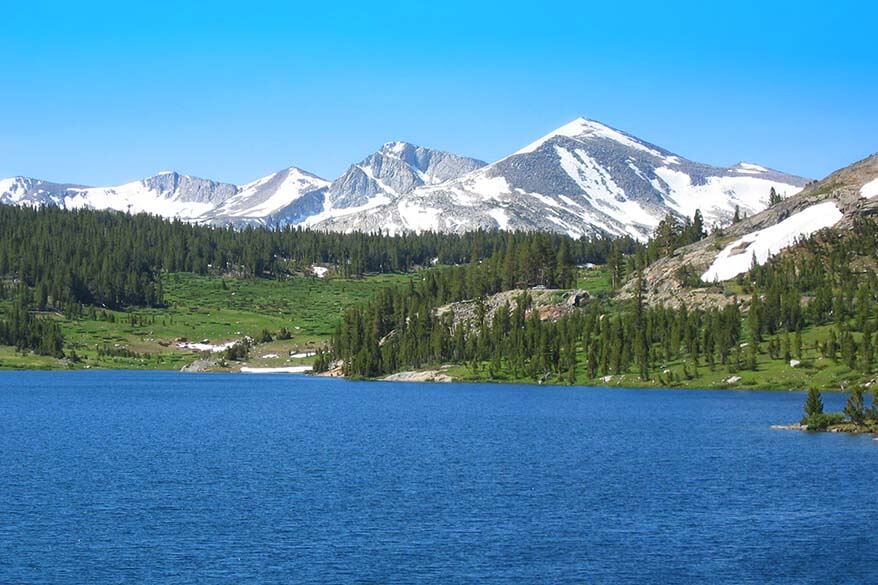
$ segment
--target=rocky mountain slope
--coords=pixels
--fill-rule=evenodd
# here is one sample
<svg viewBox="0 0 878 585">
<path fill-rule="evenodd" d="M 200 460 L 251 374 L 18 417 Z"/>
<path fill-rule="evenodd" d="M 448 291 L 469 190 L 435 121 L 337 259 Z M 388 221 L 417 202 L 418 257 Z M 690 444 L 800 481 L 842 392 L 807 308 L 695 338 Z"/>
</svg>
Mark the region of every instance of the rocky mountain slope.
<svg viewBox="0 0 878 585">
<path fill-rule="evenodd" d="M 737 206 L 745 215 L 765 209 L 771 187 L 788 196 L 800 190 L 807 180 L 750 163 L 721 168 L 694 162 L 593 120 L 579 118 L 489 166 L 476 159 L 393 141 L 353 166 L 332 183 L 293 166 L 242 187 L 168 172 L 115 187 L 84 187 L 20 177 L 0 180 L 0 203 L 20 205 L 57 205 L 69 208 L 86 207 L 148 213 L 219 225 L 301 225 L 330 230 L 400 232 L 434 230 L 456 233 L 479 228 L 545 230 L 574 235 L 592 234 L 629 235 L 644 240 L 667 213 L 690 217 L 699 208 L 708 224 L 728 222 Z"/>
<path fill-rule="evenodd" d="M 732 279 L 748 270 L 754 262 L 762 264 L 770 257 L 789 248 L 802 239 L 826 228 L 841 230 L 848 229 L 856 217 L 870 217 L 878 215 L 878 155 L 874 155 L 833 173 L 824 179 L 810 184 L 799 193 L 767 209 L 698 242 L 676 250 L 672 256 L 661 259 L 650 266 L 643 274 L 648 298 L 653 303 L 676 306 L 684 302 L 690 306 L 722 304 L 730 300 L 707 284 Z M 684 271 L 699 275 L 706 286 L 701 288 L 684 288 L 679 275 Z M 623 296 L 633 293 L 635 282 L 630 282 L 623 291 Z"/>
<path fill-rule="evenodd" d="M 240 187 L 233 196 L 227 198 L 216 208 L 198 217 L 197 221 L 221 225 L 228 224 L 239 226 L 256 224 L 277 225 L 296 225 L 323 210 L 330 182 L 296 167 L 291 167 Z"/>
<path fill-rule="evenodd" d="M 786 196 L 798 192 L 807 181 L 750 163 L 741 163 L 733 167 L 719 168 L 691 161 L 595 121 L 579 118 L 499 161 L 442 183 L 425 185 L 400 194 L 385 189 L 386 203 L 317 224 L 328 229 L 411 231 L 433 230 L 457 232 L 481 228 L 545 230 L 577 235 L 602 233 L 646 238 L 665 215 L 672 213 L 690 217 L 700 208 L 708 224 L 730 221 L 736 207 L 748 215 L 766 208 L 771 187 Z"/>
</svg>

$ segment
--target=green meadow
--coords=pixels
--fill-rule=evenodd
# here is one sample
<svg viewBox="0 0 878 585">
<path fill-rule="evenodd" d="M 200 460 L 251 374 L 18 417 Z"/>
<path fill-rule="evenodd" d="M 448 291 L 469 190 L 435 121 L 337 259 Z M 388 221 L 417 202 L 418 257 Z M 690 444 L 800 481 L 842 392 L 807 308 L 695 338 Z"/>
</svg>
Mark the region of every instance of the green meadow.
<svg viewBox="0 0 878 585">
<path fill-rule="evenodd" d="M 49 357 L 18 353 L 12 347 L 0 347 L 0 369 L 113 368 L 156 369 L 178 369 L 200 357 L 199 352 L 177 348 L 182 341 L 218 344 L 248 336 L 256 338 L 265 330 L 273 337 L 272 341 L 254 346 L 247 364 L 258 367 L 308 364 L 309 359 L 291 358 L 290 354 L 311 352 L 327 342 L 344 310 L 353 304 L 364 301 L 381 288 L 406 282 L 412 275 L 399 274 L 370 276 L 360 279 L 298 277 L 281 280 L 263 279 L 233 279 L 176 273 L 163 276 L 166 307 L 123 311 L 97 311 L 97 318 L 67 319 L 61 315 L 50 314 L 62 327 L 68 359 L 61 360 Z M 290 339 L 277 339 L 277 334 L 283 327 L 290 333 Z M 0 313 L 8 309 L 8 304 L 0 303 Z"/>
</svg>

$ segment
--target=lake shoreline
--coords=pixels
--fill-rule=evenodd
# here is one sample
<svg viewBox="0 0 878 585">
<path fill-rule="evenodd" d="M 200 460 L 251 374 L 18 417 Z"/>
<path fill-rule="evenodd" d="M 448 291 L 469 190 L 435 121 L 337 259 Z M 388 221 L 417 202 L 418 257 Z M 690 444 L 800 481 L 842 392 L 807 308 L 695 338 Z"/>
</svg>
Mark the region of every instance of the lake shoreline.
<svg viewBox="0 0 878 585">
<path fill-rule="evenodd" d="M 73 368 L 57 367 L 21 368 L 0 365 L 0 372 L 145 372 L 174 372 L 190 374 L 240 374 L 249 377 L 257 375 L 290 375 L 323 378 L 335 378 L 358 382 L 397 382 L 428 384 L 465 383 L 559 387 L 607 388 L 611 389 L 676 390 L 682 391 L 695 390 L 707 390 L 749 392 L 804 392 L 805 389 L 774 386 L 750 386 L 746 387 L 722 385 L 683 385 L 671 386 L 626 379 L 608 382 L 567 384 L 562 382 L 552 381 L 541 382 L 530 380 L 480 379 L 455 376 L 447 365 L 430 369 L 399 372 L 378 378 L 346 377 L 337 372 L 327 372 L 299 371 L 303 366 L 264 368 L 242 365 L 240 369 L 221 369 L 135 368 L 86 367 Z M 844 393 L 840 388 L 830 388 L 822 391 L 830 393 Z"/>
<path fill-rule="evenodd" d="M 874 435 L 878 439 L 878 427 L 863 425 L 855 425 L 851 423 L 845 423 L 836 425 L 832 425 L 824 429 L 814 429 L 805 424 L 797 423 L 795 424 L 783 424 L 771 425 L 770 429 L 777 430 L 788 430 L 813 433 L 839 433 L 859 435 Z"/>
</svg>

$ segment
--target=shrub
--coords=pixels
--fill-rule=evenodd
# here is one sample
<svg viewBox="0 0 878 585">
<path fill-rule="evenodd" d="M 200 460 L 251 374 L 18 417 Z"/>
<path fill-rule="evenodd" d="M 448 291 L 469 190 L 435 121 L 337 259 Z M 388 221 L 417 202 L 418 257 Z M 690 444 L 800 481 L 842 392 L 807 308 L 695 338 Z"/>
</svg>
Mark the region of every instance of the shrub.
<svg viewBox="0 0 878 585">
<path fill-rule="evenodd" d="M 836 413 L 818 413 L 805 418 L 802 422 L 807 426 L 808 430 L 819 431 L 825 431 L 831 426 L 844 423 L 845 419 L 843 414 L 835 412 Z"/>
</svg>

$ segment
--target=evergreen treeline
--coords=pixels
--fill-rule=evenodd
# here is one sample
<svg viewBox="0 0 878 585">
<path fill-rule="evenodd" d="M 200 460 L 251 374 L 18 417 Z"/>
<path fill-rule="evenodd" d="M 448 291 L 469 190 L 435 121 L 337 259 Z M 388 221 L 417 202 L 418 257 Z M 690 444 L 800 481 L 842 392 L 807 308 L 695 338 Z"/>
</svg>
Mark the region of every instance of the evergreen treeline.
<svg viewBox="0 0 878 585">
<path fill-rule="evenodd" d="M 343 276 L 358 277 L 370 273 L 404 272 L 436 264 L 456 265 L 486 261 L 509 245 L 505 232 L 481 231 L 460 235 L 428 233 L 418 235 L 340 234 L 294 228 L 273 229 L 251 228 L 240 230 L 193 225 L 143 214 L 134 216 L 111 211 L 65 210 L 54 207 L 28 208 L 0 205 L 0 300 L 12 299 L 15 309 L 0 320 L 0 343 L 49 355 L 61 355 L 63 344 L 60 331 L 53 322 L 34 315 L 40 312 L 61 312 L 69 318 L 98 317 L 94 307 L 120 309 L 132 306 L 161 307 L 163 303 L 162 273 L 231 274 L 242 277 L 278 278 L 308 272 L 312 264 L 330 264 Z M 576 240 L 557 234 L 518 234 L 516 252 L 506 257 L 503 286 L 515 286 L 535 282 L 570 281 L 573 263 L 606 263 L 611 255 L 631 254 L 639 245 L 632 239 L 581 238 Z M 543 263 L 556 260 L 548 251 L 564 248 L 564 274 L 547 271 Z M 486 283 L 467 290 L 467 294 L 482 294 L 495 285 Z M 522 254 L 536 261 L 521 260 Z"/>
<path fill-rule="evenodd" d="M 870 374 L 878 360 L 878 277 L 874 269 L 878 257 L 878 223 L 869 219 L 857 219 L 851 229 L 843 232 L 826 230 L 803 242 L 794 252 L 776 256 L 762 266 L 754 266 L 746 277 L 738 278 L 745 290 L 752 290 L 748 322 L 751 334 L 757 341 L 768 335 L 781 334 L 769 351 L 790 353 L 785 348 L 792 346 L 794 351 L 801 343 L 801 332 L 805 327 L 815 325 L 832 325 L 825 338 L 817 342 L 817 349 L 824 357 L 847 364 L 850 369 Z"/>
<path fill-rule="evenodd" d="M 703 218 L 700 210 L 696 210 L 692 218 L 681 219 L 670 214 L 661 221 L 654 231 L 653 237 L 645 244 L 630 246 L 623 245 L 623 241 L 616 240 L 617 245 L 611 246 L 606 258 L 610 270 L 611 285 L 614 290 L 622 286 L 630 276 L 639 273 L 656 261 L 672 254 L 679 248 L 699 241 L 707 236 Z M 700 277 L 687 268 L 678 275 L 683 283 L 689 285 L 701 285 Z"/>
<path fill-rule="evenodd" d="M 529 377 L 537 381 L 552 378 L 575 382 L 578 367 L 585 363 L 588 378 L 637 372 L 644 381 L 660 364 L 680 358 L 688 360 L 684 375 L 695 377 L 698 367 L 724 365 L 731 371 L 755 368 L 755 348 L 740 348 L 741 318 L 737 304 L 705 311 L 646 307 L 639 294 L 629 309 L 606 313 L 607 306 L 596 300 L 589 307 L 554 322 L 541 320 L 527 292 L 522 293 L 512 306 L 502 306 L 489 318 L 483 297 L 478 300 L 474 320 L 455 323 L 450 312 L 438 317 L 433 309 L 449 302 L 465 299 L 471 282 L 498 283 L 491 268 L 481 266 L 444 272 L 407 288 L 383 291 L 376 300 L 347 312 L 333 339 L 331 350 L 319 366 L 327 367 L 332 359 L 342 359 L 346 375 L 374 377 L 405 369 L 441 363 L 469 364 L 474 370 L 486 364 L 492 378 L 503 369 L 516 378 Z M 563 253 L 559 247 L 556 274 L 561 271 Z M 505 289 L 495 288 L 483 289 L 485 295 Z"/>
<path fill-rule="evenodd" d="M 63 340 L 59 325 L 52 320 L 38 317 L 31 313 L 23 302 L 14 302 L 11 311 L 0 319 L 0 345 L 15 346 L 18 351 L 32 351 L 38 354 L 59 357 L 63 357 Z"/>
<path fill-rule="evenodd" d="M 842 412 L 824 412 L 824 405 L 819 390 L 813 387 L 808 390 L 804 406 L 804 416 L 799 424 L 805 425 L 807 430 L 824 431 L 833 428 L 855 432 L 878 432 L 878 390 L 873 390 L 872 405 L 867 408 L 865 402 L 865 390 L 863 386 L 857 385 L 850 391 L 846 404 Z"/>
<path fill-rule="evenodd" d="M 163 299 L 161 272 L 226 273 L 258 277 L 275 277 L 292 274 L 318 262 L 334 265 L 342 275 L 352 277 L 369 273 L 402 272 L 434 263 L 458 264 L 489 257 L 506 245 L 503 233 L 482 231 L 458 235 L 428 233 L 417 235 L 339 234 L 293 228 L 237 230 L 193 225 L 146 215 L 133 216 L 115 212 L 85 210 L 71 211 L 50 207 L 36 209 L 0 205 L 0 276 L 14 279 L 32 290 L 36 309 L 63 308 L 70 303 L 118 308 L 129 306 L 161 306 Z M 571 239 L 560 235 L 533 235 L 526 237 L 556 247 L 563 239 L 573 262 L 605 263 L 613 249 L 628 254 L 638 246 L 631 238 L 615 242 L 602 238 Z"/>
</svg>

